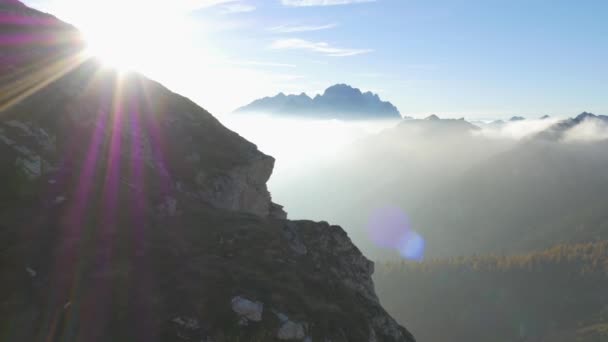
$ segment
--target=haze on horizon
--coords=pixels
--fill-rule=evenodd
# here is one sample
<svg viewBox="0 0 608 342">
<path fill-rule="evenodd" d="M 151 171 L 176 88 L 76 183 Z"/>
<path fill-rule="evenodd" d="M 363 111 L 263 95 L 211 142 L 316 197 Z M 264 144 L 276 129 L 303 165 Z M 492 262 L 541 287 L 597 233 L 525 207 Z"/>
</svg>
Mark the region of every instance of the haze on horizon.
<svg viewBox="0 0 608 342">
<path fill-rule="evenodd" d="M 140 71 L 192 99 L 216 115 L 223 115 L 257 98 L 283 92 L 317 94 L 331 84 L 346 83 L 375 92 L 396 105 L 404 115 L 422 117 L 435 113 L 443 117 L 506 118 L 516 115 L 538 117 L 542 115 L 569 116 L 584 110 L 597 113 L 608 113 L 605 95 L 608 91 L 608 27 L 603 23 L 608 4 L 602 0 L 568 1 L 491 1 L 473 0 L 464 2 L 380 0 L 371 1 L 209 0 L 146 1 L 142 0 L 25 0 L 26 4 L 48 11 L 74 24 L 86 33 L 93 50 L 110 64 Z"/>
<path fill-rule="evenodd" d="M 608 5 L 601 1 L 304 0 L 30 0 L 26 3 L 59 16 L 64 22 L 23 5 L 19 0 L 0 0 L 0 179 L 5 180 L 0 196 L 0 316 L 8 317 L 0 328 L 0 341 L 121 341 L 379 341 L 608 342 L 608 171 L 607 28 L 604 18 Z"/>
</svg>

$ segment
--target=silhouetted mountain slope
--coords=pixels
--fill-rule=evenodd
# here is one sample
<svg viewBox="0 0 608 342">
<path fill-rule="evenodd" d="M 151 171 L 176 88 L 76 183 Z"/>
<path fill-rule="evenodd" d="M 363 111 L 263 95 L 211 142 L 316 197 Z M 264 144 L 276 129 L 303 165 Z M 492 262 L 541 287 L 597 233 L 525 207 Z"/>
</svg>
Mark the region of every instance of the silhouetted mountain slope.
<svg viewBox="0 0 608 342">
<path fill-rule="evenodd" d="M 418 263 L 390 263 L 380 265 L 375 277 L 381 299 L 389 311 L 402 322 L 407 322 L 417 336 L 423 341 L 525 341 L 546 342 L 564 341 L 598 342 L 608 340 L 608 293 L 604 290 L 608 284 L 608 242 L 602 241 L 597 243 L 559 245 L 547 250 L 506 257 L 490 255 L 434 260 Z"/>
<path fill-rule="evenodd" d="M 250 104 L 236 110 L 235 113 L 257 113 L 277 115 L 285 117 L 314 118 L 352 120 L 397 119 L 402 118 L 397 108 L 389 102 L 382 101 L 377 94 L 369 92 L 362 93 L 359 89 L 343 84 L 337 84 L 325 90 L 324 95 L 318 95 L 312 98 L 303 93 L 299 95 L 286 95 L 281 93 L 273 97 L 267 97 L 255 101 Z"/>
<path fill-rule="evenodd" d="M 121 74 L 100 67 L 96 61 L 83 56 L 79 32 L 49 16 L 22 6 L 0 7 L 0 33 L 7 44 L 0 44 L 3 68 L 0 77 L 0 251 L 0 341 L 273 341 L 277 340 L 388 341 L 414 341 L 413 337 L 384 311 L 377 300 L 371 276 L 374 265 L 360 253 L 341 228 L 323 223 L 287 221 L 281 207 L 272 202 L 265 183 L 273 171 L 274 159 L 259 151 L 256 146 L 222 126 L 212 115 L 189 100 L 138 74 Z"/>
</svg>

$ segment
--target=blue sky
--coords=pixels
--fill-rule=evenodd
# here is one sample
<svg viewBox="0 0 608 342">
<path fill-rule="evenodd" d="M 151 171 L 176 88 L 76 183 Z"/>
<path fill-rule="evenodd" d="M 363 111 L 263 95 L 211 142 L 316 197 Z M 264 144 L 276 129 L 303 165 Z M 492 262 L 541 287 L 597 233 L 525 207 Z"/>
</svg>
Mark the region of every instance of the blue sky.
<svg viewBox="0 0 608 342">
<path fill-rule="evenodd" d="M 365 90 L 371 90 L 397 105 L 404 115 L 421 116 L 433 113 L 448 117 L 493 118 L 521 115 L 574 115 L 584 110 L 608 114 L 608 0 L 572 0 L 381 0 L 371 1 L 335 0 L 170 0 L 156 3 L 160 9 L 187 3 L 188 30 L 175 34 L 187 39 L 184 48 L 147 53 L 162 56 L 141 71 L 183 93 L 217 114 L 223 114 L 255 98 L 280 92 L 314 94 L 335 83 L 347 83 Z M 66 20 L 75 21 L 93 16 L 84 8 L 68 13 L 69 0 L 32 0 L 27 3 L 55 13 Z M 129 16 L 133 26 L 158 25 L 159 19 L 140 24 L 138 18 L 147 16 L 147 1 L 132 10 Z M 121 11 L 124 6 L 118 5 L 109 10 Z"/>
</svg>

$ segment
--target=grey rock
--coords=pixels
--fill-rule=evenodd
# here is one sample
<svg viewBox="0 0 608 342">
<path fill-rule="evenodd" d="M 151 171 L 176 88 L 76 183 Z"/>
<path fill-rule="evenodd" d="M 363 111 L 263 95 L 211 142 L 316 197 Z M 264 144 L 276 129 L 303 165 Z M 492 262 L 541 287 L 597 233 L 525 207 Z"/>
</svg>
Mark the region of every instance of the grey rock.
<svg viewBox="0 0 608 342">
<path fill-rule="evenodd" d="M 171 196 L 166 196 L 161 204 L 159 204 L 158 209 L 161 215 L 169 216 L 170 217 L 177 216 L 178 214 L 178 203 L 177 199 Z"/>
<path fill-rule="evenodd" d="M 288 218 L 288 214 L 285 212 L 284 207 L 275 203 L 271 203 L 269 216 L 272 218 L 284 220 Z"/>
<path fill-rule="evenodd" d="M 33 278 L 37 276 L 37 272 L 31 268 L 27 266 L 26 271 L 27 272 L 29 276 Z"/>
<path fill-rule="evenodd" d="M 200 329 L 200 325 L 199 321 L 195 318 L 189 317 L 177 317 L 172 320 L 172 322 L 176 324 L 182 328 L 195 331 Z"/>
<path fill-rule="evenodd" d="M 263 308 L 264 307 L 263 303 L 247 299 L 240 296 L 237 296 L 232 299 L 231 303 L 233 311 L 239 315 L 241 319 L 245 319 L 247 321 L 259 322 L 262 320 Z"/>
<path fill-rule="evenodd" d="M 282 313 L 277 312 L 275 313 L 280 322 L 283 323 L 287 322 L 289 319 L 290 318 L 286 315 Z"/>
<path fill-rule="evenodd" d="M 306 336 L 306 324 L 292 321 L 288 321 L 283 323 L 279 329 L 277 334 L 277 338 L 281 340 L 303 340 Z"/>
<path fill-rule="evenodd" d="M 308 251 L 306 247 L 299 237 L 297 230 L 297 226 L 291 222 L 287 222 L 283 228 L 282 234 L 288 242 L 289 247 L 298 255 L 307 255 Z"/>
<path fill-rule="evenodd" d="M 235 167 L 228 172 L 211 177 L 203 171 L 198 172 L 196 176 L 196 183 L 200 186 L 199 194 L 202 200 L 218 208 L 251 213 L 262 217 L 266 217 L 270 216 L 272 203 L 270 194 L 267 189 L 266 184 L 272 173 L 274 166 L 274 158 L 264 155 L 253 158 L 248 164 Z"/>
</svg>

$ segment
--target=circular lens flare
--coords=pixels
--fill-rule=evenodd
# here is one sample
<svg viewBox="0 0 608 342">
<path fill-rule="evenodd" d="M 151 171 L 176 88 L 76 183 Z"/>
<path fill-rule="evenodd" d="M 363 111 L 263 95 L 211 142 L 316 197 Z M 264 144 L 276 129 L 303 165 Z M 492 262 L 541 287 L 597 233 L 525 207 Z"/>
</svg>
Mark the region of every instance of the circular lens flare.
<svg viewBox="0 0 608 342">
<path fill-rule="evenodd" d="M 412 229 L 409 218 L 405 212 L 399 208 L 394 206 L 386 206 L 374 210 L 370 216 L 367 229 L 369 237 L 376 246 L 387 249 L 392 249 L 398 252 L 402 258 L 409 260 L 422 261 L 424 257 L 426 243 L 423 237 Z"/>
</svg>

